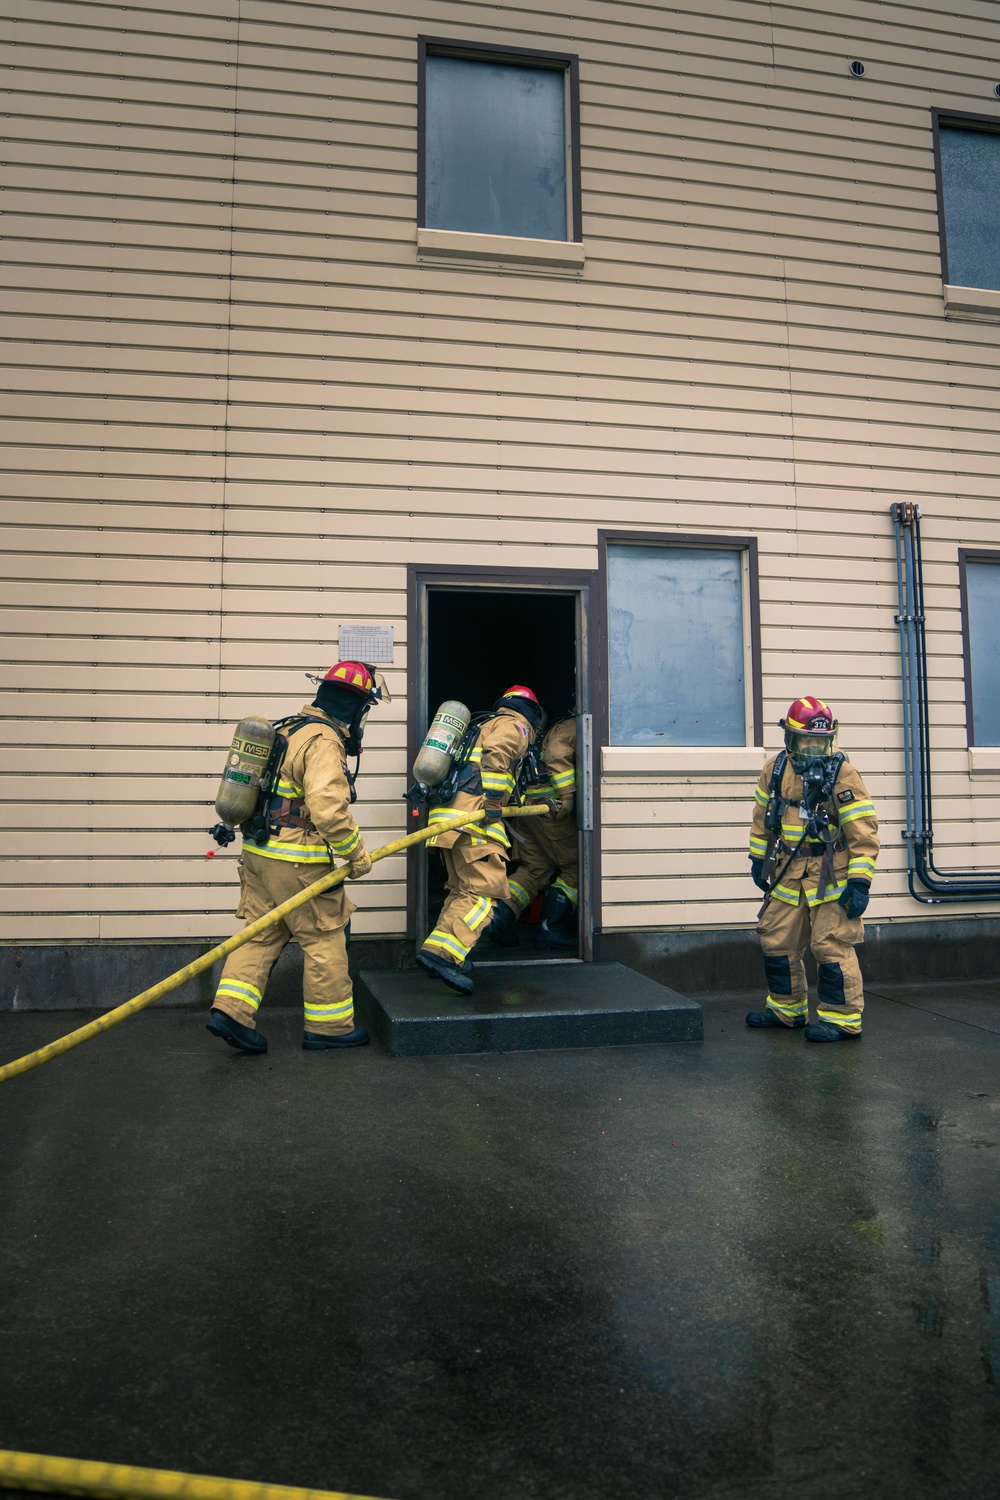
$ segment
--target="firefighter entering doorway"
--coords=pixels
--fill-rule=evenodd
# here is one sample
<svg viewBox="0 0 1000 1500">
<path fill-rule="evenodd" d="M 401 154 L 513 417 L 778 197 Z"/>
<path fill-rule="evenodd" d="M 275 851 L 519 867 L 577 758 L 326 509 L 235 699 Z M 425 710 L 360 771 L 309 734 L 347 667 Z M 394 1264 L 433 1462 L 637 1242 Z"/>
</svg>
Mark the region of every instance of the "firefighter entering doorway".
<svg viewBox="0 0 1000 1500">
<path fill-rule="evenodd" d="M 509 899 L 498 904 L 486 936 L 500 947 L 519 946 L 518 919 L 540 892 L 544 892 L 539 933 L 540 940 L 558 949 L 577 950 L 578 862 L 578 837 L 575 814 L 577 726 L 573 714 L 558 717 L 545 732 L 537 758 L 532 756 L 536 775 L 524 786 L 524 802 L 548 804 L 552 818 L 527 824 L 519 833 L 516 871 L 508 877 Z"/>
<path fill-rule="evenodd" d="M 554 720 L 545 724 L 530 755 L 538 756 L 544 736 L 576 701 L 587 710 L 587 611 L 572 583 L 566 588 L 539 572 L 546 586 L 531 588 L 455 585 L 427 586 L 425 653 L 420 663 L 427 684 L 411 742 L 416 751 L 436 709 L 450 699 L 477 711 L 494 702 L 507 683 L 526 682 Z M 589 866 L 580 864 L 580 844 L 587 846 L 587 833 L 581 834 L 574 814 L 558 830 L 566 849 L 545 875 L 532 836 L 540 823 L 550 827 L 550 817 L 523 819 L 508 827 L 507 877 L 525 888 L 529 880 L 541 900 L 520 902 L 508 915 L 520 945 L 499 946 L 485 936 L 499 908 L 477 929 L 478 942 L 470 957 L 477 966 L 576 958 L 584 940 L 577 938 L 579 891 L 587 914 L 590 910 Z M 419 945 L 434 926 L 446 895 L 444 858 L 433 851 L 414 858 L 416 935 Z M 547 890 L 546 927 L 559 937 L 558 945 L 545 939 L 536 913 Z M 581 920 L 580 927 L 589 945 L 590 925 Z M 520 795 L 526 806 L 532 798 L 524 786 Z M 490 899 L 507 901 L 510 889 Z M 532 777 L 547 775 L 536 766 Z M 568 889 L 553 887 L 561 879 Z"/>
<path fill-rule="evenodd" d="M 520 768 L 542 723 L 542 710 L 532 689 L 517 683 L 505 691 L 484 723 L 469 733 L 467 752 L 456 757 L 454 790 L 445 802 L 430 805 L 429 826 L 457 812 L 486 810 L 484 824 L 471 830 L 450 830 L 429 841 L 440 850 L 446 873 L 446 898 L 434 927 L 417 953 L 417 963 L 457 993 L 471 994 L 473 985 L 469 955 L 490 918 L 496 902 L 508 898 L 506 863 L 510 840 L 499 814 L 503 805 L 513 800 Z"/>
</svg>

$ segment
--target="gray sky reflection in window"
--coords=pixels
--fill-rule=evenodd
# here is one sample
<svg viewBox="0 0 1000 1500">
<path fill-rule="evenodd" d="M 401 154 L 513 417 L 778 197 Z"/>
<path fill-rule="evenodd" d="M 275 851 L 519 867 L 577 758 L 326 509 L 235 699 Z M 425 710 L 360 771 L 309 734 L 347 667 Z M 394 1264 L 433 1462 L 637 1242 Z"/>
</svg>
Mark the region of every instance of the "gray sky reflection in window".
<svg viewBox="0 0 1000 1500">
<path fill-rule="evenodd" d="M 608 566 L 610 738 L 614 746 L 656 746 L 745 745 L 746 733 L 742 555 L 737 549 L 674 548 L 626 544 L 608 546 Z"/>
<path fill-rule="evenodd" d="M 426 227 L 460 231 L 557 240 L 567 240 L 564 75 L 562 70 L 432 55 L 426 57 Z"/>
<path fill-rule="evenodd" d="M 939 133 L 949 284 L 1000 290 L 1000 133 L 958 128 L 942 125 Z"/>
</svg>

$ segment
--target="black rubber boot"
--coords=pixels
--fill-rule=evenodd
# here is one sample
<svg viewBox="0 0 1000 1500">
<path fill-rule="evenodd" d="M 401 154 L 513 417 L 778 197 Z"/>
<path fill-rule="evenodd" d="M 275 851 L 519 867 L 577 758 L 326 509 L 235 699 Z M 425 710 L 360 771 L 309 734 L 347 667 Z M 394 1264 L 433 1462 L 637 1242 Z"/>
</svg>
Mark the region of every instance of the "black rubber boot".
<svg viewBox="0 0 1000 1500">
<path fill-rule="evenodd" d="M 766 1009 L 762 1011 L 752 1011 L 746 1015 L 746 1024 L 752 1028 L 788 1030 L 802 1028 L 806 1024 L 804 1016 L 795 1018 L 789 1027 L 781 1021 L 772 1010 Z"/>
<path fill-rule="evenodd" d="M 464 964 L 460 967 L 425 951 L 417 953 L 417 962 L 426 972 L 443 980 L 448 987 L 461 994 L 466 995 L 473 993 L 474 983 L 470 973 L 466 972 Z"/>
<path fill-rule="evenodd" d="M 499 946 L 508 947 L 519 947 L 519 937 L 517 919 L 509 906 L 503 901 L 496 901 L 489 926 L 486 930 L 486 935 L 491 942 Z"/>
<path fill-rule="evenodd" d="M 210 1032 L 226 1041 L 228 1045 L 246 1052 L 259 1054 L 266 1053 L 268 1046 L 267 1040 L 261 1033 L 237 1022 L 226 1013 L 216 1008 L 211 1008 L 206 1027 Z"/>
<path fill-rule="evenodd" d="M 861 1032 L 850 1032 L 829 1023 L 821 1022 L 808 1024 L 805 1030 L 805 1038 L 812 1042 L 837 1042 L 843 1040 L 851 1040 L 860 1039 Z"/>
<path fill-rule="evenodd" d="M 539 940 L 549 945 L 565 949 L 576 949 L 578 945 L 576 911 L 573 904 L 563 891 L 551 885 L 544 894 L 542 905 L 542 914 L 538 929 Z"/>
<path fill-rule="evenodd" d="M 320 1050 L 363 1046 L 369 1043 L 370 1035 L 365 1027 L 358 1025 L 349 1033 L 329 1035 L 303 1032 L 303 1050 Z"/>
</svg>

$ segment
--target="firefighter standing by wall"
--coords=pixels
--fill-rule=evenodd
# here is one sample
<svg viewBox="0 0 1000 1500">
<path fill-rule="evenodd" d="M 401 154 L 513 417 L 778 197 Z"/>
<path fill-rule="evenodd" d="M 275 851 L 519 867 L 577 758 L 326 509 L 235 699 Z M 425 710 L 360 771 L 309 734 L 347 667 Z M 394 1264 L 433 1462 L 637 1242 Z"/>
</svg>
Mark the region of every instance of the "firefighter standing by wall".
<svg viewBox="0 0 1000 1500">
<path fill-rule="evenodd" d="M 262 848 L 244 841 L 240 873 L 242 891 L 237 913 L 252 923 L 316 880 L 331 867 L 334 855 L 350 861 L 349 880 L 366 875 L 373 866 L 350 810 L 353 799 L 353 778 L 347 772 L 346 755 L 359 756 L 367 713 L 383 694 L 370 669 L 361 662 L 337 662 L 320 682 L 315 699 L 282 728 L 288 740 L 268 809 L 269 835 Z M 304 954 L 304 1049 L 313 1050 L 364 1045 L 369 1039 L 366 1029 L 355 1025 L 352 985 L 348 970 L 346 930 L 355 907 L 342 885 L 320 894 L 228 957 L 209 1016 L 208 1029 L 242 1051 L 264 1053 L 268 1042 L 256 1029 L 255 1018 L 272 967 L 290 937 L 296 938 Z"/>
<path fill-rule="evenodd" d="M 495 902 L 506 900 L 509 894 L 506 867 L 509 839 L 501 819 L 493 817 L 513 796 L 518 768 L 533 743 L 543 716 L 535 694 L 528 687 L 514 685 L 498 700 L 493 714 L 479 729 L 469 759 L 460 776 L 458 789 L 451 805 L 430 805 L 429 825 L 460 812 L 486 810 L 487 821 L 469 830 L 449 830 L 427 841 L 441 851 L 446 871 L 447 895 L 436 924 L 417 955 L 417 963 L 458 993 L 469 994 L 474 989 L 469 954 L 488 922 Z"/>
<path fill-rule="evenodd" d="M 525 802 L 549 802 L 552 816 L 528 821 L 518 833 L 517 868 L 513 876 L 508 876 L 509 900 L 498 902 L 488 932 L 490 940 L 502 946 L 518 946 L 517 920 L 539 892 L 544 891 L 539 937 L 556 947 L 577 948 L 578 864 L 578 838 L 575 815 L 576 755 L 577 734 L 575 717 L 568 715 L 558 718 L 546 732 L 540 752 L 542 778 L 524 789 Z"/>
<path fill-rule="evenodd" d="M 860 1036 L 864 1004 L 862 978 L 854 946 L 864 941 L 862 920 L 880 846 L 874 805 L 858 772 L 836 750 L 837 723 L 828 705 L 813 697 L 797 698 L 780 724 L 785 732 L 785 751 L 765 763 L 756 791 L 749 850 L 753 880 L 768 895 L 757 924 L 769 990 L 765 1009 L 747 1014 L 747 1025 L 758 1028 L 804 1028 L 808 1041 L 825 1042 Z M 818 963 L 818 1022 L 808 1025 L 808 987 L 802 955 L 809 946 Z"/>
</svg>

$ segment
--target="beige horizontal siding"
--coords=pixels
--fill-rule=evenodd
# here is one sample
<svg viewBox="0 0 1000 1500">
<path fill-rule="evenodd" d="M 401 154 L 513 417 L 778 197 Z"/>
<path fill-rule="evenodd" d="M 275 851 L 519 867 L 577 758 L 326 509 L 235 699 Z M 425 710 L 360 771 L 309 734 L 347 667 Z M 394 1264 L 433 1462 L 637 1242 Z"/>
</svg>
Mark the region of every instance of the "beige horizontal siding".
<svg viewBox="0 0 1000 1500">
<path fill-rule="evenodd" d="M 404 830 L 407 563 L 592 569 L 598 527 L 757 536 L 767 744 L 790 698 L 809 688 L 836 703 L 848 749 L 878 802 L 885 847 L 871 912 L 875 919 L 921 916 L 905 889 L 898 642 L 890 503 L 917 497 L 923 507 L 938 863 L 1000 868 L 1000 776 L 969 778 L 957 574 L 958 545 L 998 546 L 997 327 L 944 321 L 929 112 L 931 104 L 999 115 L 1000 44 L 989 0 L 841 1 L 833 18 L 816 5 L 717 0 L 674 5 L 390 0 L 377 9 L 286 0 L 141 0 L 121 8 L 84 0 L 19 0 L 0 24 L 8 55 L 0 306 L 4 309 L 0 605 L 6 879 L 2 941 L 203 939 L 235 931 L 232 858 L 204 859 L 216 778 L 233 723 L 244 711 L 294 712 L 310 692 L 304 673 L 330 664 L 343 621 L 394 625 L 393 704 L 373 714 L 358 813 L 372 843 Z M 582 278 L 415 263 L 416 37 L 421 32 L 580 54 L 586 270 Z M 749 924 L 757 907 L 744 850 L 754 776 L 604 777 L 600 923 L 609 928 Z M 403 870 L 395 860 L 365 886 L 358 932 L 403 931 Z M 853 56 L 869 65 L 862 81 L 846 73 Z"/>
</svg>

